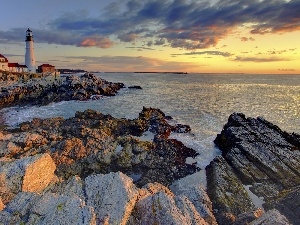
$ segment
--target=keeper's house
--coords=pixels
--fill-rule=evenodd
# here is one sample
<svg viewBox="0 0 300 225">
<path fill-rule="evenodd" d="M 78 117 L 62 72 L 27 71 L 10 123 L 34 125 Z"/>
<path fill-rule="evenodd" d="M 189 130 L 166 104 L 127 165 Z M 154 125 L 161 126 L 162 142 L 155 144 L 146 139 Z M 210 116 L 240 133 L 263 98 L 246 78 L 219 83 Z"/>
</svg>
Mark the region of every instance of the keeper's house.
<svg viewBox="0 0 300 225">
<path fill-rule="evenodd" d="M 28 72 L 28 69 L 26 65 L 21 65 L 17 63 L 9 63 L 8 59 L 4 56 L 1 53 L 0 56 L 0 70 L 4 71 L 15 72 Z"/>
<path fill-rule="evenodd" d="M 48 64 L 43 64 L 39 66 L 38 67 L 38 73 L 54 73 L 56 72 L 55 67 L 55 66 Z"/>
</svg>

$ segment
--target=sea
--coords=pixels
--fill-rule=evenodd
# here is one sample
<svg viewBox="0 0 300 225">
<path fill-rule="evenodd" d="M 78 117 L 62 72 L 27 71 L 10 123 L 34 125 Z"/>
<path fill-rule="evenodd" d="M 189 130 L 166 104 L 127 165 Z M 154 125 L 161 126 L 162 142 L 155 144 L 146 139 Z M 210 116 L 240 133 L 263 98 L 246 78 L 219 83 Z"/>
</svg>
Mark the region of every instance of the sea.
<svg viewBox="0 0 300 225">
<path fill-rule="evenodd" d="M 45 106 L 10 107 L 1 110 L 2 123 L 10 127 L 17 127 L 20 123 L 37 118 L 62 117 L 66 118 L 73 117 L 76 111 L 83 111 L 87 109 L 93 109 L 115 117 L 132 119 L 137 118 L 143 107 L 159 108 L 167 115 L 174 119 L 170 122 L 190 125 L 192 132 L 187 134 L 172 134 L 171 137 L 180 140 L 187 146 L 196 150 L 199 154 L 195 160 L 200 168 L 204 169 L 220 152 L 213 142 L 217 134 L 221 132 L 229 117 L 234 112 L 244 113 L 248 117 L 256 117 L 261 116 L 288 132 L 300 133 L 300 75 L 219 74 L 183 74 L 161 73 L 95 73 L 100 77 L 112 82 L 123 82 L 126 87 L 136 85 L 141 86 L 143 89 L 121 89 L 117 95 L 112 97 L 105 97 L 99 100 L 81 101 L 70 101 L 55 103 Z"/>
</svg>

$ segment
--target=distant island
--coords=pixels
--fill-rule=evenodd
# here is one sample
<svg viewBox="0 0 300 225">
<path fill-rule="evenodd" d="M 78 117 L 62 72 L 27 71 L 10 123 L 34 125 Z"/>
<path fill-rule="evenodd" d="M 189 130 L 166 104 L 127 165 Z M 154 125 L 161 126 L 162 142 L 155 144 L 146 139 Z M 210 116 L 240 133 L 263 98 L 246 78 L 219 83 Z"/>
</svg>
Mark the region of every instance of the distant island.
<svg viewBox="0 0 300 225">
<path fill-rule="evenodd" d="M 186 72 L 133 72 L 136 73 L 158 73 L 171 74 L 189 74 Z"/>
<path fill-rule="evenodd" d="M 61 74 L 67 74 L 82 73 L 86 73 L 87 71 L 86 70 L 78 69 L 57 69 L 60 73 Z"/>
</svg>

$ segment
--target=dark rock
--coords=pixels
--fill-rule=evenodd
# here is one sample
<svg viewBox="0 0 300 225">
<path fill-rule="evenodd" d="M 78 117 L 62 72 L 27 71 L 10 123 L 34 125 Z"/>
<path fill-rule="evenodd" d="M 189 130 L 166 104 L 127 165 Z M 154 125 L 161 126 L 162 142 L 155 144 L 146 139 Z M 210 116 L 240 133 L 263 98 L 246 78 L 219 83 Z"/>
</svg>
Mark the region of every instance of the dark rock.
<svg viewBox="0 0 300 225">
<path fill-rule="evenodd" d="M 197 156 L 195 150 L 186 147 L 180 142 L 176 140 L 168 139 L 170 133 L 173 127 L 166 122 L 164 113 L 160 110 L 151 108 L 143 108 L 138 118 L 131 120 L 114 118 L 110 115 L 105 115 L 99 112 L 92 110 L 87 110 L 83 112 L 76 112 L 75 117 L 67 119 L 60 118 L 44 119 L 35 119 L 31 122 L 21 123 L 19 131 L 15 130 L 9 142 L 6 140 L 2 145 L 9 146 L 11 150 L 2 153 L 2 157 L 20 158 L 26 156 L 34 155 L 38 153 L 50 153 L 57 167 L 56 174 L 62 179 L 67 179 L 72 176 L 78 175 L 84 178 L 94 173 L 105 173 L 121 171 L 128 174 L 141 174 L 141 178 L 137 181 L 137 185 L 141 186 L 147 183 L 157 181 L 168 186 L 175 180 L 197 171 L 197 166 L 186 164 L 186 158 Z M 137 138 L 141 136 L 147 131 L 151 131 L 155 137 L 153 141 L 142 141 Z M 29 137 L 35 137 L 36 141 L 20 141 L 19 136 L 25 134 Z"/>
<path fill-rule="evenodd" d="M 234 172 L 222 156 L 218 156 L 206 167 L 207 179 L 207 192 L 213 204 L 213 207 L 218 224 L 230 224 L 234 222 L 236 217 L 241 214 L 250 211 L 254 211 L 254 205 L 251 200 L 243 185 Z"/>
<path fill-rule="evenodd" d="M 244 114 L 238 113 L 234 113 L 229 117 L 228 122 L 224 127 L 222 131 L 215 140 L 216 145 L 222 150 L 222 155 L 234 173 L 244 185 L 250 185 L 250 190 L 259 197 L 264 199 L 269 208 L 280 207 L 277 205 L 289 205 L 293 210 L 282 211 L 283 215 L 300 223 L 299 217 L 296 219 L 286 211 L 299 212 L 299 206 L 293 205 L 292 198 L 287 198 L 281 203 L 275 204 L 278 200 L 282 198 L 282 192 L 287 195 L 300 185 L 300 135 L 294 133 L 290 134 L 282 130 L 277 126 L 260 117 L 256 119 L 252 118 L 246 118 Z M 208 178 L 212 174 L 208 172 Z"/>
<path fill-rule="evenodd" d="M 65 81 L 59 80 L 55 80 L 52 84 L 47 81 L 43 79 L 37 79 L 32 81 L 28 81 L 20 86 L 14 85 L 9 86 L 4 89 L 0 92 L 0 107 L 6 107 L 16 105 L 24 105 L 28 104 L 33 105 L 46 105 L 52 102 L 66 101 L 73 100 L 79 100 L 84 101 L 92 99 L 95 95 L 114 96 L 120 89 L 124 87 L 124 83 L 115 83 L 109 82 L 96 76 L 92 74 L 85 74 L 80 77 L 78 76 L 67 76 Z"/>
<path fill-rule="evenodd" d="M 130 86 L 127 88 L 132 89 L 142 89 L 142 87 L 137 85 L 133 85 L 135 86 Z"/>
<path fill-rule="evenodd" d="M 274 208 L 276 209 L 283 215 L 293 224 L 299 224 L 300 218 L 300 204 L 299 206 L 300 200 L 300 189 L 299 187 L 294 190 L 285 192 L 281 192 L 278 197 L 278 198 L 271 201 L 265 205 L 265 209 L 269 210 Z"/>
</svg>

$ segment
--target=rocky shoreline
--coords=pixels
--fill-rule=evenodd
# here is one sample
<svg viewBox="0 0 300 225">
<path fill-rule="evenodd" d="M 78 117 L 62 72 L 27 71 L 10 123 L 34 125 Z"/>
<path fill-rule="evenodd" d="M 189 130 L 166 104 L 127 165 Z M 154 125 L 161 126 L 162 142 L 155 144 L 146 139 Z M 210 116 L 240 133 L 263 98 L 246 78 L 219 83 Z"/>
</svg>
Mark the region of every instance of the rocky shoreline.
<svg viewBox="0 0 300 225">
<path fill-rule="evenodd" d="M 75 75 L 70 75 L 63 79 L 62 78 L 56 79 L 49 77 L 37 78 L 35 79 L 23 78 L 24 75 L 18 74 L 6 74 L 6 76 L 2 76 L 2 84 L 0 88 L 0 108 L 8 107 L 16 105 L 46 105 L 55 102 L 75 100 L 79 100 L 84 101 L 92 99 L 98 99 L 104 96 L 114 96 L 120 89 L 124 87 L 124 83 L 112 83 L 98 77 L 93 74 L 87 73 L 81 76 Z"/>
<path fill-rule="evenodd" d="M 232 224 L 236 225 L 249 224 L 300 224 L 300 134 L 290 134 L 262 118 L 247 118 L 243 113 L 233 113 L 229 118 L 221 133 L 216 136 L 215 143 L 223 152 L 206 167 L 207 187 L 202 184 L 198 177 L 199 169 L 196 164 L 189 164 L 189 158 L 194 158 L 198 153 L 177 140 L 170 139 L 170 133 L 186 133 L 192 131 L 188 125 L 169 125 L 170 116 L 166 116 L 160 109 L 144 108 L 136 119 L 120 119 L 92 110 L 77 112 L 74 117 L 67 119 L 62 118 L 36 119 L 23 123 L 17 128 L 12 129 L 6 128 L 0 131 L 0 224 L 181 224 Z M 77 100 L 87 100 L 104 95 L 114 95 L 125 84 L 108 82 L 88 73 L 82 76 L 71 76 L 50 84 L 41 80 L 30 81 L 23 86 L 18 83 L 2 89 L 0 96 L 1 107 L 22 104 L 34 104 L 41 105 L 56 101 Z"/>
</svg>

